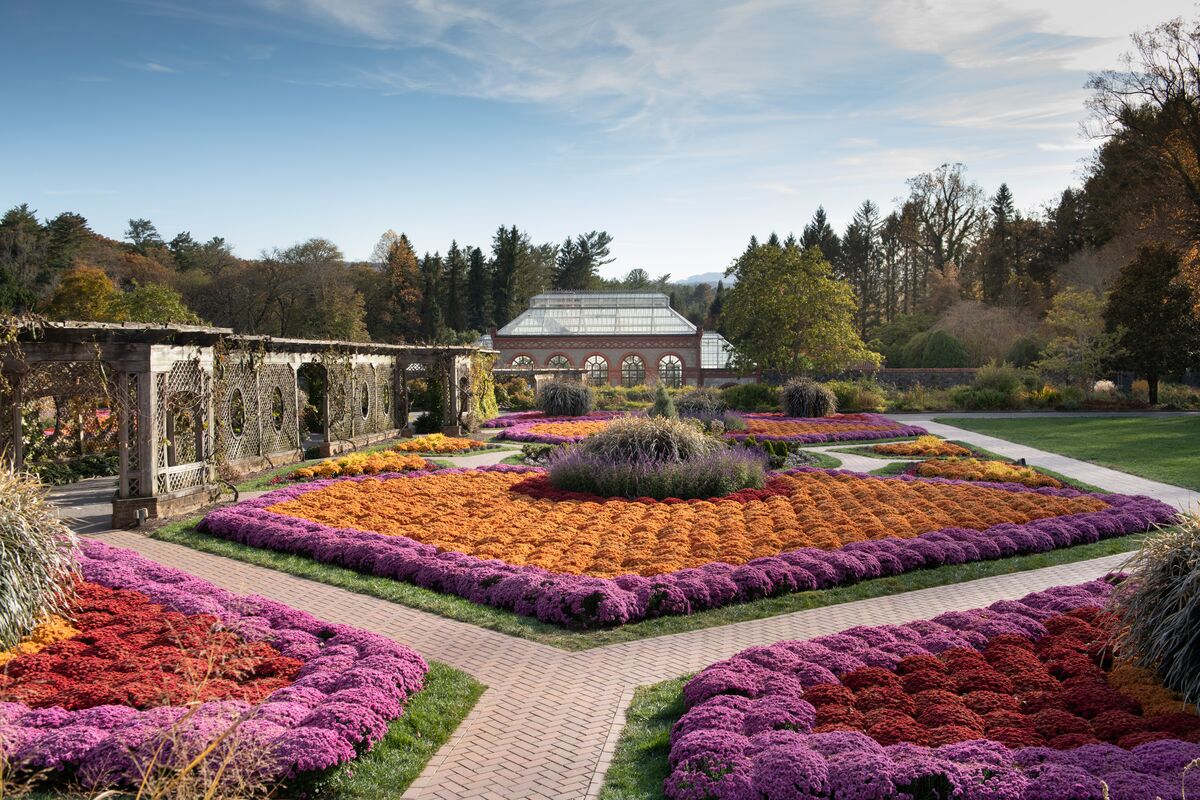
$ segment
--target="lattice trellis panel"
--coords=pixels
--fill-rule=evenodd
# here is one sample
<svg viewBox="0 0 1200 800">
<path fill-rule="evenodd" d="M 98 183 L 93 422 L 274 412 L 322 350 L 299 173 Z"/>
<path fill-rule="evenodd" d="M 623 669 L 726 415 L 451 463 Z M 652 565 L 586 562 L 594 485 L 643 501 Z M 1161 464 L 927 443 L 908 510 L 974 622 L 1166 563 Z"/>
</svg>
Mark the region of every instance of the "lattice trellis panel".
<svg viewBox="0 0 1200 800">
<path fill-rule="evenodd" d="M 216 447 L 218 460 L 231 461 L 260 454 L 260 395 L 257 384 L 257 371 L 249 359 L 240 360 L 240 356 L 232 356 L 230 361 L 222 366 L 215 393 Z"/>
<path fill-rule="evenodd" d="M 118 446 L 117 416 L 113 411 L 113 399 L 116 393 L 113 375 L 101 361 L 74 362 L 43 362 L 32 365 L 22 381 L 22 433 L 25 443 L 25 464 L 31 466 L 55 462 L 67 462 L 91 456 L 115 454 Z"/>
<path fill-rule="evenodd" d="M 290 365 L 266 365 L 260 368 L 258 375 L 258 408 L 261 415 L 261 454 L 265 455 L 297 449 L 300 445 L 298 412 L 296 404 L 296 373 Z"/>
<path fill-rule="evenodd" d="M 354 434 L 355 395 L 354 391 L 355 381 L 355 369 L 349 365 L 338 362 L 326 363 L 327 377 L 326 389 L 327 399 L 328 427 L 331 439 L 350 439 Z"/>
<path fill-rule="evenodd" d="M 211 459 L 213 450 L 212 433 L 207 426 L 206 411 L 211 390 L 211 380 L 197 360 L 177 362 L 168 372 L 156 374 L 157 412 L 157 427 L 159 434 L 159 460 L 157 474 L 157 489 L 160 494 L 201 486 L 207 483 L 209 467 L 206 462 Z"/>
<path fill-rule="evenodd" d="M 130 374 L 117 379 L 113 412 L 118 416 L 118 426 L 122 417 L 126 418 L 128 427 L 127 468 L 126 480 L 128 489 L 127 496 L 134 497 L 141 495 L 140 468 L 139 450 L 138 445 L 140 424 L 137 380 L 136 375 Z"/>
</svg>

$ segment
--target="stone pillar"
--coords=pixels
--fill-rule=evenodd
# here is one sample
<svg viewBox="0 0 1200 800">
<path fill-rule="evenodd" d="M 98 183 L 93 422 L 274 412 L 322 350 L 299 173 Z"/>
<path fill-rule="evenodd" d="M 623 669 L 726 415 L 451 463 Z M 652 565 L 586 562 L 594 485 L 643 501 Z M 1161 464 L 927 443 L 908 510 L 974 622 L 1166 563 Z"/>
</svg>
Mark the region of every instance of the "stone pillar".
<svg viewBox="0 0 1200 800">
<path fill-rule="evenodd" d="M 118 497 L 123 499 L 130 497 L 130 417 L 134 412 L 129 402 L 131 381 L 129 372 L 122 371 L 117 373 L 116 379 L 118 399 L 116 410 L 118 425 L 118 450 L 119 470 Z"/>
<path fill-rule="evenodd" d="M 461 436 L 462 430 L 458 422 L 458 413 L 460 406 L 460 400 L 457 382 L 456 357 L 452 356 L 443 356 L 438 359 L 437 368 L 441 371 L 444 378 L 443 395 L 443 408 L 444 412 L 442 432 L 448 436 Z"/>
<path fill-rule="evenodd" d="M 25 377 L 24 373 L 10 372 L 3 375 L 10 388 L 12 406 L 11 406 L 9 424 L 12 436 L 10 457 L 15 471 L 21 471 L 24 466 L 24 435 L 23 426 L 24 382 Z"/>
</svg>

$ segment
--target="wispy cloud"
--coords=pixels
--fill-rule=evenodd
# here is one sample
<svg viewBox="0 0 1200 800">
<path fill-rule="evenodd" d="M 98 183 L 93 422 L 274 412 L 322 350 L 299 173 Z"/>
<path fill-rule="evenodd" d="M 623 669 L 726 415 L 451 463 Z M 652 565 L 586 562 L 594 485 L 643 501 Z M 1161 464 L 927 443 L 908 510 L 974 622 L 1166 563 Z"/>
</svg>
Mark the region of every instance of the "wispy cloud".
<svg viewBox="0 0 1200 800">
<path fill-rule="evenodd" d="M 164 74 L 177 72 L 176 69 L 156 61 L 142 61 L 138 62 L 124 62 L 125 66 L 131 69 Z"/>
</svg>

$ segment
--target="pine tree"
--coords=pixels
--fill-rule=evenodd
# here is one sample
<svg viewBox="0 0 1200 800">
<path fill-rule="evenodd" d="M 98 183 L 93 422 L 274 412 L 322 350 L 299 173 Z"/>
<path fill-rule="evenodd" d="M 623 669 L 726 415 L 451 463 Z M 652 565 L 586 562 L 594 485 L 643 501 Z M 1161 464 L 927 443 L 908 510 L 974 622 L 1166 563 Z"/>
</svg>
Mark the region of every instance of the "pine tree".
<svg viewBox="0 0 1200 800">
<path fill-rule="evenodd" d="M 881 256 L 879 208 L 871 201 L 866 199 L 857 210 L 842 240 L 841 255 L 841 265 L 834 268 L 834 275 L 849 282 L 854 291 L 858 304 L 856 323 L 860 336 L 866 337 L 872 325 L 879 321 Z"/>
<path fill-rule="evenodd" d="M 840 261 L 841 243 L 828 221 L 826 213 L 823 206 L 819 206 L 809 224 L 803 229 L 800 241 L 802 248 L 819 247 L 826 261 L 833 265 L 837 265 Z"/>
<path fill-rule="evenodd" d="M 422 282 L 422 298 L 420 306 L 420 331 L 421 339 L 426 342 L 438 341 L 444 327 L 440 297 L 442 288 L 442 260 L 439 254 L 425 253 L 420 266 Z"/>
<path fill-rule="evenodd" d="M 124 236 L 130 241 L 132 250 L 141 255 L 146 255 L 152 249 L 163 247 L 164 243 L 154 224 L 148 219 L 141 218 L 137 219 L 130 219 L 128 227 Z"/>
<path fill-rule="evenodd" d="M 391 340 L 414 341 L 421 332 L 421 313 L 423 294 L 423 277 L 414 251 L 406 235 L 402 234 L 389 242 L 385 256 L 384 271 L 387 284 L 386 311 L 382 316 L 385 330 Z"/>
<path fill-rule="evenodd" d="M 490 329 L 491 319 L 489 312 L 489 298 L 490 278 L 484 257 L 480 247 L 470 248 L 469 266 L 467 276 L 467 314 L 470 327 L 483 333 Z"/>
<path fill-rule="evenodd" d="M 598 268 L 614 260 L 610 256 L 610 245 L 613 238 L 605 231 L 593 231 L 565 240 L 558 249 L 552 282 L 553 288 L 561 290 L 585 290 L 593 287 L 598 278 Z"/>
<path fill-rule="evenodd" d="M 64 212 L 49 221 L 45 226 L 46 242 L 46 268 L 52 272 L 61 272 L 70 269 L 82 248 L 94 235 L 88 225 L 87 219 L 76 213 Z"/>
<path fill-rule="evenodd" d="M 0 311 L 8 310 L 19 311 L 28 310 L 37 300 L 37 288 L 42 285 L 45 274 L 45 232 L 37 220 L 36 212 L 25 203 L 8 210 L 0 220 Z"/>
<path fill-rule="evenodd" d="M 445 324 L 454 331 L 467 330 L 466 307 L 463 301 L 463 284 L 468 268 L 466 255 L 453 240 L 444 262 L 444 309 L 443 313 Z"/>
<path fill-rule="evenodd" d="M 986 249 L 982 265 L 981 281 L 983 298 L 986 302 L 994 303 L 999 300 L 1010 283 L 1015 272 L 1015 247 L 1014 224 L 1017 220 L 1012 194 L 1007 184 L 1002 183 L 994 197 L 991 209 L 992 219 L 986 243 Z"/>
<path fill-rule="evenodd" d="M 520 244 L 520 233 L 515 225 L 510 228 L 500 227 L 494 237 L 491 262 L 492 268 L 492 296 L 495 324 L 502 327 L 515 316 L 514 300 L 516 293 L 516 284 Z"/>
<path fill-rule="evenodd" d="M 707 322 L 705 327 L 714 330 L 720 331 L 720 317 L 723 305 L 723 301 L 724 289 L 723 280 L 718 280 L 714 296 L 708 312 Z"/>
</svg>

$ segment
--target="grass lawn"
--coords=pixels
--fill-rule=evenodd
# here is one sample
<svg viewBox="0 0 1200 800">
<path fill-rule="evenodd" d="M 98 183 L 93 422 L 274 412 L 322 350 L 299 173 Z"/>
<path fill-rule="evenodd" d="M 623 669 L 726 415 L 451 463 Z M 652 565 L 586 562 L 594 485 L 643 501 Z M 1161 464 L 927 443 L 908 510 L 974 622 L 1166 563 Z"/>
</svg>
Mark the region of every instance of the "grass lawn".
<svg viewBox="0 0 1200 800">
<path fill-rule="evenodd" d="M 430 759 L 449 738 L 468 714 L 486 688 L 465 673 L 439 662 L 431 662 L 424 689 L 409 700 L 402 716 L 392 722 L 385 737 L 370 751 L 351 762 L 334 768 L 314 777 L 298 781 L 279 796 L 303 796 L 321 800 L 349 800 L 397 797 L 418 777 Z M 17 792 L 10 796 L 37 800 L 62 800 L 85 797 L 78 793 L 47 788 L 29 793 Z M 106 793 L 102 796 L 129 800 L 135 793 Z M 5 791 L 18 789 L 0 782 L 0 797 L 8 797 Z"/>
<path fill-rule="evenodd" d="M 442 593 L 387 578 L 368 575 L 301 556 L 247 546 L 198 532 L 195 519 L 164 526 L 149 533 L 152 537 L 269 568 L 512 635 L 572 651 L 768 617 L 798 611 L 1051 566 L 1136 550 L 1145 534 L 1126 536 L 1049 552 L 921 570 L 830 589 L 793 593 L 686 615 L 653 618 L 612 629 L 574 631 Z"/>
<path fill-rule="evenodd" d="M 1200 415 L 1185 416 L 1045 417 L 1019 418 L 940 418 L 935 421 L 1080 459 L 1150 479 L 1200 491 L 1200 458 L 1195 457 L 1200 450 Z"/>
<path fill-rule="evenodd" d="M 663 797 L 662 785 L 668 774 L 669 738 L 671 728 L 684 712 L 682 689 L 687 678 L 683 677 L 636 689 L 610 766 L 600 793 L 600 800 L 640 800 Z"/>
</svg>

